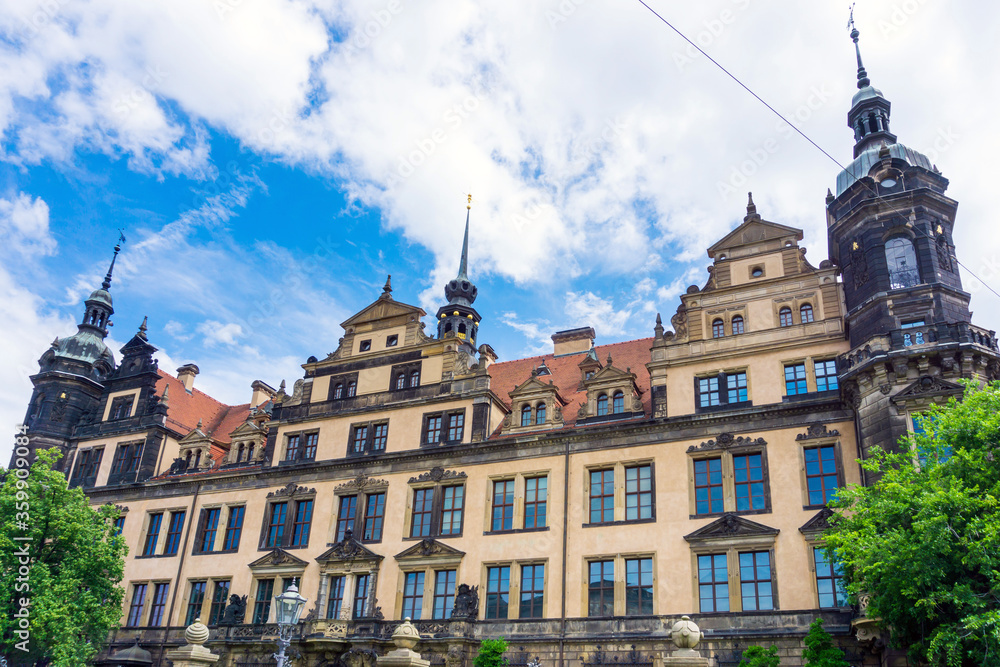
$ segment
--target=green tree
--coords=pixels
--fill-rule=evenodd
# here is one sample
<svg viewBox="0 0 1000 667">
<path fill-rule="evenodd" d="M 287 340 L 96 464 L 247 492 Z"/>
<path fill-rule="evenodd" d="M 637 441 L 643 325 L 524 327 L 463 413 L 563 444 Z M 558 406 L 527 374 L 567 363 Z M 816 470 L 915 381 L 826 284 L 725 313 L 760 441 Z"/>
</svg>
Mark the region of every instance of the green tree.
<svg viewBox="0 0 1000 667">
<path fill-rule="evenodd" d="M 123 591 L 118 585 L 122 580 L 126 547 L 122 538 L 115 535 L 113 521 L 119 512 L 110 504 L 94 510 L 81 489 L 69 489 L 65 475 L 52 469 L 59 456 L 58 450 L 40 451 L 26 476 L 17 469 L 6 471 L 0 494 L 0 590 L 7 594 L 0 596 L 0 652 L 17 663 L 69 667 L 82 667 L 102 648 L 110 632 L 120 622 Z"/>
<path fill-rule="evenodd" d="M 823 627 L 823 620 L 817 617 L 810 626 L 809 631 L 804 640 L 806 647 L 803 653 L 804 667 L 851 667 L 846 660 L 843 651 L 833 645 L 832 637 Z"/>
<path fill-rule="evenodd" d="M 741 660 L 738 667 L 778 667 L 780 660 L 777 647 L 773 646 L 765 649 L 765 647 L 754 645 L 749 647 L 743 652 Z"/>
<path fill-rule="evenodd" d="M 843 489 L 835 505 L 839 509 L 825 538 L 843 564 L 847 589 L 854 599 L 864 592 L 871 595 L 866 614 L 890 630 L 893 646 L 907 648 L 914 661 L 951 667 L 1000 664 L 1000 460 L 1000 383 L 981 389 L 967 382 L 963 400 L 950 400 L 946 407 L 931 407 L 920 421 L 924 433 L 909 439 L 910 450 L 895 454 L 876 450 L 861 464 L 879 480 L 872 486 Z"/>
<path fill-rule="evenodd" d="M 508 659 L 503 655 L 508 648 L 508 644 L 504 638 L 501 637 L 496 639 L 486 639 L 482 640 L 479 650 L 474 659 L 474 667 L 508 667 Z"/>
</svg>

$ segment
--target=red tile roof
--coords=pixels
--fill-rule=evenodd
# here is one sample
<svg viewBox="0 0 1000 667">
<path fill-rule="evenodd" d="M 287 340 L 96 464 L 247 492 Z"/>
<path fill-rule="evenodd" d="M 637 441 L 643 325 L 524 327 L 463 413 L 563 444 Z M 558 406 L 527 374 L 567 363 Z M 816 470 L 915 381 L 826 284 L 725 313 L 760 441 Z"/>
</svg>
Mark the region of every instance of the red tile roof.
<svg viewBox="0 0 1000 667">
<path fill-rule="evenodd" d="M 185 389 L 183 383 L 175 377 L 159 369 L 160 377 L 156 384 L 157 393 L 162 396 L 163 390 L 169 385 L 167 427 L 184 435 L 197 427 L 198 422 L 202 421 L 202 431 L 211 432 L 212 439 L 224 444 L 230 442 L 229 433 L 246 420 L 249 415 L 249 403 L 229 407 L 195 388 L 189 394 Z"/>
<path fill-rule="evenodd" d="M 558 388 L 560 395 L 569 402 L 562 412 L 565 425 L 574 427 L 579 407 L 586 401 L 586 392 L 580 389 L 582 376 L 579 366 L 586 353 L 581 353 L 556 357 L 550 354 L 491 364 L 488 371 L 491 376 L 491 389 L 510 407 L 509 393 L 529 378 L 532 370 L 544 361 L 551 374 L 539 376 L 540 381 L 547 383 L 551 380 Z M 601 366 L 607 366 L 607 356 L 611 355 L 614 367 L 623 370 L 629 367 L 636 376 L 636 384 L 642 393 L 643 408 L 648 416 L 651 412 L 650 378 L 644 364 L 649 363 L 653 337 L 594 347 Z"/>
</svg>

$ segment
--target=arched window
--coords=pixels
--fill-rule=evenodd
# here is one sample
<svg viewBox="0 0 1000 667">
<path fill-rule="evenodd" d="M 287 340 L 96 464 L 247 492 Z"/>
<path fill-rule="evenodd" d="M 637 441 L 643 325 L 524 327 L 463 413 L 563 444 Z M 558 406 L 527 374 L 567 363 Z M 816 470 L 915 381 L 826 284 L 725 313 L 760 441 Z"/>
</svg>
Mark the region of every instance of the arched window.
<svg viewBox="0 0 1000 667">
<path fill-rule="evenodd" d="M 244 444 L 240 443 L 238 447 L 237 453 L 236 462 L 240 462 L 243 461 L 244 453 Z"/>
<path fill-rule="evenodd" d="M 744 327 L 744 320 L 742 316 L 737 315 L 732 318 L 731 324 L 733 335 L 743 334 L 745 330 Z"/>
<path fill-rule="evenodd" d="M 906 237 L 895 237 L 886 243 L 886 257 L 891 289 L 898 289 L 911 287 L 919 284 L 919 275 L 913 243 Z"/>
<path fill-rule="evenodd" d="M 803 304 L 800 308 L 800 319 L 801 323 L 809 323 L 814 321 L 814 315 L 812 306 L 809 304 Z"/>
<path fill-rule="evenodd" d="M 410 375 L 410 387 L 418 387 L 420 384 L 420 370 L 413 370 Z"/>
<path fill-rule="evenodd" d="M 781 327 L 791 326 L 793 323 L 792 313 L 791 308 L 787 307 L 782 307 L 779 311 L 779 323 Z"/>
<path fill-rule="evenodd" d="M 333 399 L 339 399 L 343 398 L 343 383 L 338 383 L 335 387 L 333 395 Z"/>
<path fill-rule="evenodd" d="M 199 466 L 202 453 L 201 450 L 196 450 L 193 462 L 193 467 L 197 468 Z"/>
<path fill-rule="evenodd" d="M 870 130 L 873 133 L 879 131 L 879 129 L 876 114 L 873 112 L 869 114 L 868 119 Z"/>
<path fill-rule="evenodd" d="M 447 322 L 445 325 L 444 332 L 446 333 L 451 332 L 453 327 L 451 322 Z"/>
<path fill-rule="evenodd" d="M 246 462 L 253 462 L 254 446 L 251 442 L 247 449 L 246 456 Z"/>
<path fill-rule="evenodd" d="M 467 329 L 466 324 L 463 322 L 458 324 L 458 332 L 461 334 L 465 334 L 467 333 Z"/>
<path fill-rule="evenodd" d="M 186 453 L 185 462 L 186 467 L 190 468 L 191 466 L 192 455 L 192 451 L 190 450 Z"/>
<path fill-rule="evenodd" d="M 613 394 L 612 407 L 612 412 L 615 414 L 624 413 L 624 395 L 622 391 L 617 391 Z"/>
<path fill-rule="evenodd" d="M 357 386 L 356 381 L 350 380 L 347 385 L 347 397 L 354 397 L 356 394 Z"/>
<path fill-rule="evenodd" d="M 543 401 L 537 405 L 536 410 L 535 423 L 539 425 L 544 424 L 546 420 L 546 405 Z"/>
<path fill-rule="evenodd" d="M 602 393 L 597 398 L 597 415 L 599 416 L 608 415 L 608 399 L 607 395 Z"/>
<path fill-rule="evenodd" d="M 396 378 L 395 387 L 398 390 L 406 388 L 406 377 L 405 373 L 399 373 Z"/>
<path fill-rule="evenodd" d="M 530 405 L 524 405 L 521 410 L 521 426 L 527 426 L 531 425 L 531 409 Z"/>
<path fill-rule="evenodd" d="M 712 323 L 712 332 L 713 338 L 720 338 L 725 335 L 724 330 L 724 321 L 720 318 L 716 318 Z"/>
</svg>

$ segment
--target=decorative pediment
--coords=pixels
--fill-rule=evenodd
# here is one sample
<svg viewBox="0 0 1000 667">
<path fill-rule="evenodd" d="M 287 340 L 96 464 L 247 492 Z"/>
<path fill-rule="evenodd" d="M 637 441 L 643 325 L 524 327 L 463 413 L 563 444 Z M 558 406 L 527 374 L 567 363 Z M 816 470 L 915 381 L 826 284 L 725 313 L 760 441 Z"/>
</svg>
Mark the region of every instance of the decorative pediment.
<svg viewBox="0 0 1000 667">
<path fill-rule="evenodd" d="M 443 558 L 462 558 L 466 553 L 432 538 L 427 538 L 400 553 L 395 556 L 395 560 L 416 560 L 432 558 L 442 559 Z"/>
<path fill-rule="evenodd" d="M 309 563 L 280 548 L 276 548 L 248 565 L 252 569 L 277 568 L 296 569 L 304 569 Z"/>
<path fill-rule="evenodd" d="M 207 432 L 203 430 L 202 422 L 200 419 L 195 429 L 192 430 L 178 441 L 178 443 L 182 448 L 186 445 L 192 445 L 204 443 L 206 442 L 211 443 L 210 431 Z"/>
<path fill-rule="evenodd" d="M 384 557 L 373 552 L 353 538 L 351 531 L 350 530 L 343 540 L 335 544 L 325 552 L 316 558 L 318 562 L 323 563 L 353 561 L 378 561 L 383 559 Z"/>
<path fill-rule="evenodd" d="M 717 450 L 726 450 L 747 447 L 762 447 L 768 444 L 763 438 L 756 438 L 740 436 L 734 437 L 731 433 L 725 432 L 720 434 L 713 440 L 709 440 L 696 446 L 693 445 L 688 448 L 687 452 L 693 452 Z"/>
<path fill-rule="evenodd" d="M 380 298 L 350 318 L 340 324 L 345 330 L 363 324 L 369 324 L 397 318 L 409 321 L 411 317 L 415 317 L 417 321 L 426 316 L 426 312 L 421 308 L 397 302 L 389 298 L 384 299 Z"/>
<path fill-rule="evenodd" d="M 776 248 L 783 247 L 785 241 L 800 241 L 804 238 L 803 230 L 764 220 L 755 215 L 752 219 L 746 221 L 708 249 L 708 256 L 714 259 L 721 253 L 730 252 L 748 246 L 758 246 L 763 242 L 773 242 Z"/>
<path fill-rule="evenodd" d="M 388 481 L 370 477 L 362 472 L 357 475 L 354 479 L 339 485 L 335 489 L 335 494 L 340 495 L 346 495 L 361 492 L 381 491 L 387 489 L 389 485 Z"/>
<path fill-rule="evenodd" d="M 801 433 L 796 436 L 796 441 L 827 438 L 835 438 L 841 436 L 837 429 L 828 430 L 825 424 L 815 423 L 809 426 L 806 433 Z"/>
<path fill-rule="evenodd" d="M 248 419 L 248 420 L 242 423 L 229 433 L 230 438 L 234 440 L 242 438 L 248 438 L 261 435 L 265 433 L 265 430 L 259 425 Z"/>
<path fill-rule="evenodd" d="M 466 473 L 458 471 L 446 470 L 441 467 L 434 467 L 429 471 L 418 476 L 410 478 L 409 483 L 437 482 L 455 479 L 463 479 L 467 477 Z"/>
<path fill-rule="evenodd" d="M 690 542 L 696 542 L 719 539 L 751 537 L 763 537 L 774 536 L 779 533 L 779 529 L 774 528 L 743 518 L 732 513 L 726 513 L 715 521 L 685 536 L 684 539 Z"/>
<path fill-rule="evenodd" d="M 892 400 L 897 403 L 908 401 L 917 401 L 942 397 L 949 397 L 953 395 L 961 395 L 963 391 L 963 386 L 939 377 L 924 375 L 893 396 Z"/>
<path fill-rule="evenodd" d="M 606 365 L 596 372 L 593 377 L 586 381 L 586 385 L 589 387 L 599 384 L 609 383 L 613 384 L 625 379 L 634 381 L 637 375 L 629 370 L 621 370 L 613 365 L 613 359 L 609 353 Z"/>
<path fill-rule="evenodd" d="M 529 378 L 509 393 L 510 397 L 515 400 L 522 397 L 541 395 L 553 395 L 563 406 L 567 405 L 567 401 L 558 393 L 558 388 L 550 382 L 543 382 L 533 373 Z"/>
<path fill-rule="evenodd" d="M 286 486 L 282 488 L 267 494 L 266 498 L 291 498 L 310 495 L 315 495 L 316 489 L 298 485 L 294 482 L 290 482 Z"/>
<path fill-rule="evenodd" d="M 799 530 L 805 534 L 810 534 L 821 533 L 830 528 L 829 518 L 836 513 L 828 507 L 823 507 L 820 511 L 806 522 Z"/>
</svg>

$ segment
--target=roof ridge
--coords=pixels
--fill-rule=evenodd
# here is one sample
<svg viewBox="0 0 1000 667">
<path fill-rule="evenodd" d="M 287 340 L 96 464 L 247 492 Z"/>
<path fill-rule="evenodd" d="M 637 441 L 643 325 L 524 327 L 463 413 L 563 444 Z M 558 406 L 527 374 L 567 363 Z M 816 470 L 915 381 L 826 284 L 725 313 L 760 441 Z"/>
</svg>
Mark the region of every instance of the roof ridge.
<svg viewBox="0 0 1000 667">
<path fill-rule="evenodd" d="M 549 358 L 558 359 L 574 355 L 571 354 L 555 355 L 553 351 L 545 354 L 526 357 L 522 357 L 505 361 L 499 361 L 495 362 L 490 366 L 499 366 L 506 365 L 538 359 L 545 359 Z M 622 345 L 650 340 L 654 339 L 653 335 L 634 339 L 596 345 L 590 349 L 605 348 L 618 345 Z M 582 354 L 586 352 L 585 350 L 572 354 Z"/>
<path fill-rule="evenodd" d="M 190 391 L 193 394 L 197 393 L 221 406 L 229 406 L 229 404 L 225 403 L 197 388 L 193 387 Z M 173 380 L 179 383 L 184 384 L 176 377 L 161 369 L 157 369 L 159 374 L 165 378 Z"/>
</svg>

